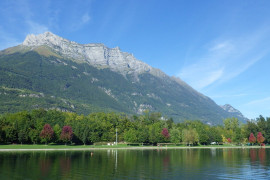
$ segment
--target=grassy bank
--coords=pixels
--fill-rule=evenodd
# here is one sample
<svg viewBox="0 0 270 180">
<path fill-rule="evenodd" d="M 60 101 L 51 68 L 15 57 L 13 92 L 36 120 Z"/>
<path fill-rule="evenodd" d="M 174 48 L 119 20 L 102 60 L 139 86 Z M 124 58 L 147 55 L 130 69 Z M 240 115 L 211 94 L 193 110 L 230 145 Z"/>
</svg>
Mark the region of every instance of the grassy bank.
<svg viewBox="0 0 270 180">
<path fill-rule="evenodd" d="M 11 151 L 18 150 L 68 150 L 84 150 L 105 149 L 190 149 L 188 148 L 196 149 L 200 149 L 207 148 L 205 149 L 212 148 L 261 148 L 260 146 L 246 146 L 226 145 L 221 145 L 193 146 L 176 145 L 162 146 L 144 146 L 140 145 L 136 146 L 130 146 L 126 144 L 114 145 L 115 146 L 101 145 L 51 145 L 43 145 L 39 144 L 31 145 L 22 145 L 18 144 L 14 145 L 0 145 L 0 151 L 4 151 L 13 150 Z M 270 146 L 264 146 L 263 148 L 270 148 Z"/>
<path fill-rule="evenodd" d="M 29 145 L 30 144 L 24 145 L 17 144 L 15 145 L 0 145 L 0 150 L 3 149 L 81 149 L 98 148 L 122 148 L 129 147 L 126 145 L 109 146 L 107 145 L 96 145 L 98 146 L 92 145 L 59 145 L 47 145 L 41 144 Z"/>
</svg>

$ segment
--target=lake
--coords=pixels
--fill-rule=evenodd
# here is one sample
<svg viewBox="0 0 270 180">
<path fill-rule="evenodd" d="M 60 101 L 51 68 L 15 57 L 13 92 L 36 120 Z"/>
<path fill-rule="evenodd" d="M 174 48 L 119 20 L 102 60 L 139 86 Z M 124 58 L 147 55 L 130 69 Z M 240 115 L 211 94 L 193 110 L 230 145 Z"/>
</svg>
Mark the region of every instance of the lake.
<svg viewBox="0 0 270 180">
<path fill-rule="evenodd" d="M 240 149 L 190 149 L 146 150 L 115 150 L 75 151 L 60 151 L 6 152 L 0 152 L 0 179 L 68 179 L 74 179 L 78 180 L 83 179 L 269 179 L 270 175 L 270 149 L 265 148 L 257 149 Z"/>
</svg>

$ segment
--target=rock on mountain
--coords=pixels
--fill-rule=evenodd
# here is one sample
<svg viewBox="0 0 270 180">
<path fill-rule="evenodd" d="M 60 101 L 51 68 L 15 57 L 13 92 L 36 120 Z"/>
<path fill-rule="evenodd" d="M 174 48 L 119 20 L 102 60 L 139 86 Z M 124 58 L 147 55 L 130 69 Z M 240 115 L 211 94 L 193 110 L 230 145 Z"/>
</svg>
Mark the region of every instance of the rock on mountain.
<svg viewBox="0 0 270 180">
<path fill-rule="evenodd" d="M 121 51 L 118 47 L 114 48 L 109 48 L 102 44 L 79 44 L 60 37 L 49 32 L 43 34 L 35 35 L 28 35 L 25 40 L 21 45 L 0 51 L 0 112 L 13 112 L 21 110 L 29 110 L 37 108 L 57 109 L 87 114 L 91 112 L 102 111 L 109 111 L 124 112 L 130 114 L 137 114 L 142 113 L 146 110 L 160 112 L 167 118 L 172 117 L 175 121 L 192 120 L 201 120 L 204 122 L 214 124 L 221 124 L 224 118 L 232 117 L 237 115 L 233 112 L 226 111 L 209 98 L 198 92 L 191 87 L 179 78 L 168 76 L 160 70 L 152 67 L 144 62 L 138 60 L 131 54 Z M 241 121 L 245 121 L 242 117 L 238 116 Z"/>
<path fill-rule="evenodd" d="M 154 68 L 143 62 L 138 60 L 131 54 L 125 52 L 121 52 L 119 47 L 113 48 L 109 48 L 101 44 L 79 44 L 75 42 L 67 40 L 49 32 L 45 32 L 44 34 L 34 35 L 32 34 L 27 36 L 25 40 L 22 44 L 23 46 L 30 47 L 32 50 L 40 46 L 47 46 L 51 48 L 65 58 L 74 60 L 76 62 L 86 62 L 95 67 L 104 68 L 108 67 L 112 70 L 120 73 L 125 75 L 131 73 L 138 74 L 146 72 L 150 73 L 157 76 L 165 76 L 165 74 L 159 70 Z"/>
<path fill-rule="evenodd" d="M 224 104 L 226 105 L 221 105 L 221 108 L 230 113 L 234 115 L 234 117 L 241 119 L 249 120 L 241 113 L 241 112 L 233 107 L 229 104 Z"/>
</svg>

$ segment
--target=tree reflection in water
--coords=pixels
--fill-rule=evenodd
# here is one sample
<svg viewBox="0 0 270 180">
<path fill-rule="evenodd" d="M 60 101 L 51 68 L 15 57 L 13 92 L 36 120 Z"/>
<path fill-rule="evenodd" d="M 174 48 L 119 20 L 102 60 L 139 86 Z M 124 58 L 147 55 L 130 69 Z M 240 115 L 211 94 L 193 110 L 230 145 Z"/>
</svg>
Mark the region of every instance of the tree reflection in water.
<svg viewBox="0 0 270 180">
<path fill-rule="evenodd" d="M 261 164 L 261 165 L 265 166 L 266 164 L 266 155 L 265 148 L 260 148 L 258 153 L 259 155 L 259 160 Z"/>
<path fill-rule="evenodd" d="M 255 149 L 251 148 L 250 151 L 250 156 L 251 162 L 254 162 L 252 163 L 256 162 L 257 158 L 257 149 Z"/>
<path fill-rule="evenodd" d="M 66 151 L 48 152 L 0 153 L 0 179 L 16 179 L 21 176 L 25 179 L 55 179 L 56 177 L 60 179 L 180 179 L 227 179 L 245 179 L 252 176 L 255 179 L 261 179 L 268 177 L 270 165 L 268 158 L 270 153 L 270 149 L 261 148 L 241 149 L 243 148 L 235 149 L 196 149 L 188 148 L 190 149 L 146 150 L 121 150 L 113 149 L 109 150 L 83 151 Z M 93 156 L 90 152 L 94 152 Z"/>
</svg>

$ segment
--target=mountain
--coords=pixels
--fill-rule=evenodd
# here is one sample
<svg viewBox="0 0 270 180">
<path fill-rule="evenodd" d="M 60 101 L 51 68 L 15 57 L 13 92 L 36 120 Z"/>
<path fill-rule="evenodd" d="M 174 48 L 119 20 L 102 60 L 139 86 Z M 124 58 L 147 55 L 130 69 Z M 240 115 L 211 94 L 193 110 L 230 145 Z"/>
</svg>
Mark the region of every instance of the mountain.
<svg viewBox="0 0 270 180">
<path fill-rule="evenodd" d="M 124 112 L 130 114 L 141 114 L 146 110 L 160 112 L 166 117 L 172 117 L 175 121 L 192 120 L 200 120 L 206 123 L 215 124 L 221 124 L 224 118 L 232 117 L 236 114 L 227 111 L 217 105 L 214 101 L 195 90 L 179 78 L 168 76 L 160 70 L 152 67 L 144 62 L 138 60 L 131 54 L 121 51 L 118 47 L 114 48 L 109 48 L 102 44 L 79 44 L 75 42 L 67 40 L 49 32 L 43 34 L 35 35 L 28 35 L 23 44 L 0 51 L 0 113 L 24 110 L 29 110 L 37 108 L 56 109 L 86 114 L 98 111 L 110 112 L 108 111 Z M 238 117 L 243 122 L 245 119 Z"/>
<path fill-rule="evenodd" d="M 132 55 L 128 53 L 121 52 L 119 47 L 113 48 L 111 49 L 106 47 L 102 44 L 90 44 L 82 45 L 75 42 L 69 41 L 53 34 L 49 32 L 46 32 L 37 36 L 33 35 L 28 35 L 23 43 L 22 42 L 23 47 L 28 47 L 32 50 L 38 47 L 43 46 L 47 46 L 51 48 L 62 57 L 68 59 L 72 60 L 79 63 L 88 63 L 88 64 L 98 68 L 109 68 L 113 71 L 120 73 L 124 75 L 132 73 L 135 74 L 140 74 L 146 72 L 156 76 L 165 76 L 165 74 L 159 70 L 152 67 L 138 60 Z"/>
<path fill-rule="evenodd" d="M 230 113 L 234 115 L 233 116 L 239 119 L 244 119 L 246 122 L 248 120 L 241 112 L 233 107 L 229 104 L 224 104 L 226 105 L 221 105 L 221 108 Z"/>
</svg>

